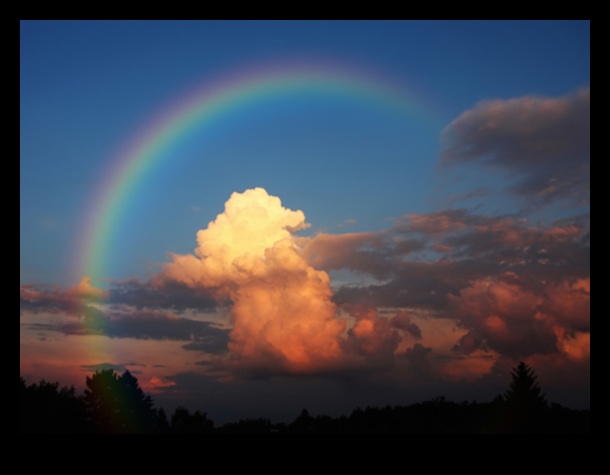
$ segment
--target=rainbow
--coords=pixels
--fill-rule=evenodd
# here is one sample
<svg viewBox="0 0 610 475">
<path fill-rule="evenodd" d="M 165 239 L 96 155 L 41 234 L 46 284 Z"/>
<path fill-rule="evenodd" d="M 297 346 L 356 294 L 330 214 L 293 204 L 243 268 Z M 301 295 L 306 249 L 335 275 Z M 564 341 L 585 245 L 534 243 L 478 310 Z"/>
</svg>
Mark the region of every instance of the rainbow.
<svg viewBox="0 0 610 475">
<path fill-rule="evenodd" d="M 421 121 L 438 122 L 435 115 L 418 98 L 408 94 L 404 87 L 386 77 L 343 65 L 293 61 L 242 69 L 213 81 L 206 81 L 164 108 L 152 119 L 131 136 L 110 160 L 86 205 L 82 222 L 84 228 L 79 234 L 73 279 L 78 282 L 84 276 L 90 277 L 92 282 L 99 283 L 104 275 L 104 258 L 109 255 L 115 231 L 121 226 L 127 204 L 146 174 L 153 171 L 172 148 L 177 145 L 195 129 L 212 123 L 226 113 L 236 113 L 256 101 L 275 98 L 279 94 L 300 94 L 310 92 L 318 92 L 353 98 L 362 101 L 376 101 L 390 108 L 399 110 Z"/>
</svg>

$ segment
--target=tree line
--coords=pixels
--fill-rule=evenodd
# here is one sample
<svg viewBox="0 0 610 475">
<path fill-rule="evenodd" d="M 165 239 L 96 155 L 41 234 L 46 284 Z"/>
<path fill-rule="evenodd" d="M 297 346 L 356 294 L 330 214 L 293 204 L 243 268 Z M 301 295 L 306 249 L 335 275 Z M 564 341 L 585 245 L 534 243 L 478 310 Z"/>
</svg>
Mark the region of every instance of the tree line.
<svg viewBox="0 0 610 475">
<path fill-rule="evenodd" d="M 273 423 L 267 418 L 244 419 L 217 427 L 207 414 L 199 411 L 192 413 L 184 407 L 177 407 L 170 419 L 162 408 L 156 408 L 151 397 L 142 391 L 135 376 L 128 371 L 120 375 L 111 369 L 101 370 L 86 378 L 86 387 L 82 395 L 77 395 L 74 387 L 60 387 L 58 382 L 50 383 L 43 380 L 36 384 L 27 385 L 24 379 L 20 376 L 20 433 L 185 434 L 284 434 L 375 433 L 379 434 L 464 433 L 590 433 L 590 411 L 569 409 L 556 403 L 549 403 L 537 383 L 537 378 L 532 368 L 522 362 L 512 370 L 512 379 L 506 391 L 489 402 L 451 402 L 442 397 L 406 406 L 395 406 L 355 408 L 349 416 L 332 417 L 325 415 L 311 416 L 305 408 L 291 423 Z"/>
</svg>

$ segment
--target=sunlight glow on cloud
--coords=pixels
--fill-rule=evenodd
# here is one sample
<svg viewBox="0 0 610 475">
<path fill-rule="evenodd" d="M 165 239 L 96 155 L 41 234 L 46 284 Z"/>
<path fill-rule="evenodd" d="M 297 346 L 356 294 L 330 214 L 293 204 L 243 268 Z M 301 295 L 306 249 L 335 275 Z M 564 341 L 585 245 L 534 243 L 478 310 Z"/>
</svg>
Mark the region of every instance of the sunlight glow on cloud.
<svg viewBox="0 0 610 475">
<path fill-rule="evenodd" d="M 230 334 L 229 350 L 242 364 L 257 366 L 269 365 L 282 367 L 290 371 L 308 371 L 331 364 L 340 357 L 340 343 L 338 338 L 345 328 L 345 322 L 335 318 L 336 308 L 332 302 L 329 276 L 326 272 L 313 269 L 300 254 L 293 238 L 293 233 L 307 226 L 303 212 L 290 210 L 282 206 L 279 198 L 269 195 L 263 188 L 254 188 L 241 193 L 233 193 L 225 206 L 225 210 L 205 229 L 197 233 L 198 246 L 194 255 L 171 255 L 172 261 L 164 266 L 162 273 L 156 277 L 158 286 L 165 281 L 177 281 L 194 288 L 212 288 L 220 297 L 228 297 L 233 303 L 231 310 L 233 329 Z"/>
</svg>

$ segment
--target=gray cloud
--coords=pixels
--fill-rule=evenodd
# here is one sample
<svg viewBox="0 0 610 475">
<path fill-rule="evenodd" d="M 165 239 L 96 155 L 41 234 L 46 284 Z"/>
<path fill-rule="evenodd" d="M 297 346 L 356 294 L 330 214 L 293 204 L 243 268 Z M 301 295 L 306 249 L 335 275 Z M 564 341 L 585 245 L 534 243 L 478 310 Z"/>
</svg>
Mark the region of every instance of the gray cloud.
<svg viewBox="0 0 610 475">
<path fill-rule="evenodd" d="M 588 202 L 590 191 L 590 91 L 588 87 L 560 98 L 547 98 L 534 96 L 505 100 L 494 100 L 481 102 L 472 109 L 463 113 L 444 130 L 441 137 L 444 148 L 441 154 L 441 164 L 445 166 L 456 164 L 474 163 L 487 165 L 507 172 L 514 181 L 509 190 L 528 199 L 547 201 L 567 198 L 576 203 Z"/>
<path fill-rule="evenodd" d="M 326 238 L 315 243 L 318 265 L 324 269 L 346 268 L 385 277 L 382 282 L 362 286 L 346 285 L 337 290 L 332 300 L 339 304 L 355 303 L 386 307 L 417 307 L 440 311 L 447 311 L 448 295 L 457 294 L 475 280 L 510 272 L 519 276 L 525 284 L 538 292 L 543 292 L 543 282 L 560 282 L 566 279 L 587 278 L 590 274 L 590 234 L 585 215 L 544 226 L 530 224 L 526 221 L 508 216 L 493 216 L 476 214 L 463 210 L 447 210 L 439 212 L 408 216 L 398 221 L 395 226 L 383 232 L 384 241 L 370 235 L 378 253 L 386 257 L 369 268 L 360 260 L 355 270 L 351 256 L 352 247 L 346 246 L 341 255 L 333 255 L 331 251 L 336 247 L 336 242 L 326 250 L 323 246 L 331 240 Z M 406 256 L 392 254 L 394 240 L 425 242 L 425 247 Z M 366 249 L 367 241 L 363 238 L 358 244 Z M 331 256 L 328 263 L 320 257 L 327 254 Z"/>
<path fill-rule="evenodd" d="M 107 302 L 113 304 L 125 304 L 140 309 L 144 308 L 155 309 L 167 309 L 179 312 L 189 309 L 204 311 L 218 308 L 218 302 L 212 296 L 201 289 L 194 290 L 180 283 L 171 281 L 164 282 L 160 285 L 153 286 L 150 282 L 133 279 L 114 281 L 110 289 Z"/>
<path fill-rule="evenodd" d="M 191 346 L 186 345 L 186 349 L 208 351 L 219 354 L 222 348 L 226 348 L 229 330 L 221 329 L 210 322 L 178 317 L 173 313 L 162 310 L 135 307 L 130 305 L 114 303 L 101 306 L 94 306 L 69 292 L 64 292 L 57 289 L 40 289 L 25 285 L 21 290 L 21 310 L 34 313 L 65 314 L 69 320 L 62 318 L 46 323 L 21 323 L 33 330 L 58 332 L 68 335 L 105 335 L 112 338 L 127 338 L 182 341 L 191 342 Z M 145 283 L 130 282 L 126 295 L 130 297 L 123 300 L 133 303 L 137 302 L 143 306 L 146 302 L 144 296 L 149 294 Z M 163 299 L 153 298 L 151 305 L 158 305 Z M 200 296 L 194 291 L 192 300 L 197 302 Z M 114 302 L 120 301 L 115 290 Z M 184 302 L 188 300 L 181 289 Z"/>
</svg>

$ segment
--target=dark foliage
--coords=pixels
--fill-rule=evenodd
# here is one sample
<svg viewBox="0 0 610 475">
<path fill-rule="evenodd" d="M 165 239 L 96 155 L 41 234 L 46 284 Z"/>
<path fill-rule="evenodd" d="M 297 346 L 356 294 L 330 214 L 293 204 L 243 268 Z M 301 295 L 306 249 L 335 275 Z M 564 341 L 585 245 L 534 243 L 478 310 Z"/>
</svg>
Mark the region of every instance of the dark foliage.
<svg viewBox="0 0 610 475">
<path fill-rule="evenodd" d="M 211 434 L 214 430 L 214 423 L 207 418 L 207 414 L 196 411 L 192 415 L 185 407 L 178 407 L 172 416 L 171 423 L 171 433 L 180 434 Z"/>
<path fill-rule="evenodd" d="M 20 433 L 152 433 L 175 434 L 331 434 L 361 433 L 366 434 L 425 434 L 510 433 L 590 433 L 590 411 L 573 410 L 554 403 L 549 404 L 539 387 L 533 370 L 522 362 L 512 371 L 512 379 L 506 392 L 487 403 L 467 402 L 455 403 L 441 397 L 407 406 L 355 408 L 349 416 L 332 417 L 324 415 L 313 416 L 304 408 L 291 424 L 274 424 L 267 418 L 242 419 L 238 422 L 216 427 L 206 414 L 199 411 L 191 413 L 185 407 L 177 407 L 169 423 L 164 409 L 154 409 L 152 399 L 141 390 L 135 377 L 128 371 L 119 376 L 112 370 L 101 371 L 86 379 L 87 388 L 83 396 L 76 396 L 74 387 L 59 388 L 59 384 L 42 381 L 29 387 L 20 378 Z"/>
<path fill-rule="evenodd" d="M 136 378 L 127 370 L 120 377 L 111 369 L 96 372 L 91 378 L 87 377 L 84 399 L 88 420 L 96 432 L 105 433 L 149 433 L 154 432 L 156 424 L 156 413 L 153 409 L 153 402 L 150 396 L 145 395 L 139 386 Z"/>
<path fill-rule="evenodd" d="M 81 398 L 76 396 L 74 387 L 65 387 L 59 388 L 59 383 L 50 383 L 42 379 L 40 383 L 27 386 L 23 378 L 20 378 L 20 433 L 44 433 L 48 434 L 77 433 L 85 433 L 90 431 L 85 416 L 85 407 Z"/>
</svg>

